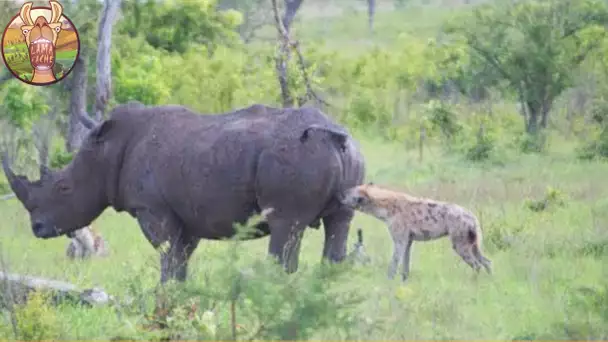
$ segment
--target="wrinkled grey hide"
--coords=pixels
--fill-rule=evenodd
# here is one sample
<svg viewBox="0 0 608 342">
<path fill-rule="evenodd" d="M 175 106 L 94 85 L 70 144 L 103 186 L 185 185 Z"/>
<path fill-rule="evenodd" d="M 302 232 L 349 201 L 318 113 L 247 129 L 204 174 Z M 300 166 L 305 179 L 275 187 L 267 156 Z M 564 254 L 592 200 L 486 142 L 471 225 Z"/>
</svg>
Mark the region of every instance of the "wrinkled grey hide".
<svg viewBox="0 0 608 342">
<path fill-rule="evenodd" d="M 155 248 L 167 240 L 171 243 L 170 250 L 161 254 L 161 283 L 171 278 L 185 280 L 187 261 L 200 240 L 230 238 L 234 233 L 233 222 L 243 223 L 252 215 L 270 208 L 274 210 L 257 228 L 258 233 L 245 239 L 259 238 L 270 234 L 269 253 L 277 257 L 289 273 L 296 271 L 301 237 L 306 226 L 318 227 L 322 219 L 325 231 L 324 258 L 337 262 L 344 260 L 349 227 L 354 211 L 340 204 L 337 197 L 342 191 L 363 183 L 364 161 L 356 143 L 342 127 L 333 123 L 326 115 L 314 108 L 282 109 L 256 105 L 220 115 L 199 115 L 182 106 L 147 107 L 140 105 L 127 104 L 115 108 L 108 119 L 92 128 L 72 162 L 62 170 L 52 171 L 43 169 L 40 180 L 32 182 L 12 172 L 5 157 L 1 160 L 12 189 L 29 212 L 34 235 L 39 238 L 51 238 L 66 234 L 89 224 L 109 206 L 118 211 L 126 211 L 137 219 L 145 236 Z"/>
</svg>

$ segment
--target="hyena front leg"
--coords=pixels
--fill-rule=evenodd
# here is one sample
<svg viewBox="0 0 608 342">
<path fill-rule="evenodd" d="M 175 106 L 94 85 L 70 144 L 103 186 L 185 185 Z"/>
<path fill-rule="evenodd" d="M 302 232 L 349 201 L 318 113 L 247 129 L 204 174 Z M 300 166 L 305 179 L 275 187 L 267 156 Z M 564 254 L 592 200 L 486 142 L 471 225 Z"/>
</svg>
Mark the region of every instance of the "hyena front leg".
<svg viewBox="0 0 608 342">
<path fill-rule="evenodd" d="M 410 260 L 411 252 L 411 248 L 413 243 L 413 239 L 410 237 L 405 248 L 405 250 L 403 254 L 402 267 L 402 281 L 406 281 L 409 275 L 411 262 Z"/>
<path fill-rule="evenodd" d="M 387 275 L 389 279 L 393 279 L 395 275 L 400 262 L 403 258 L 403 256 L 409 243 L 409 237 L 405 238 L 394 238 L 394 248 L 391 262 L 388 268 L 388 273 Z"/>
</svg>

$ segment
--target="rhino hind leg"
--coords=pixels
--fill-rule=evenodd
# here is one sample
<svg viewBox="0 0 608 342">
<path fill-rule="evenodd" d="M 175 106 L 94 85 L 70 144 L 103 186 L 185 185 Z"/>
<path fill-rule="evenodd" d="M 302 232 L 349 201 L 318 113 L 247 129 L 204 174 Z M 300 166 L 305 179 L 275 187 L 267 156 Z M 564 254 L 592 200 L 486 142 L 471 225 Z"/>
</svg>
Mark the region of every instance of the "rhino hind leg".
<svg viewBox="0 0 608 342">
<path fill-rule="evenodd" d="M 270 218 L 269 222 L 271 233 L 268 253 L 277 259 L 280 264 L 284 267 L 287 273 L 293 273 L 297 271 L 299 262 L 299 255 L 303 234 L 307 224 L 298 222 L 297 220 L 284 219 L 278 218 Z"/>
<path fill-rule="evenodd" d="M 325 231 L 325 239 L 323 251 L 323 258 L 332 262 L 341 262 L 345 259 L 347 252 L 347 242 L 350 225 L 355 213 L 349 209 L 343 208 L 328 215 L 323 218 L 323 223 Z"/>
</svg>

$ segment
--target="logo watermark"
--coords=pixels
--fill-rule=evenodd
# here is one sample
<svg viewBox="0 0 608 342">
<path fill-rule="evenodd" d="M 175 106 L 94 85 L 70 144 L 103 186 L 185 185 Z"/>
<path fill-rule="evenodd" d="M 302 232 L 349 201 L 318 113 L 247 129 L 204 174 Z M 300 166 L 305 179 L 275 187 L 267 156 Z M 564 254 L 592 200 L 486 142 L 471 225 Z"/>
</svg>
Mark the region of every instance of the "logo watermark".
<svg viewBox="0 0 608 342">
<path fill-rule="evenodd" d="M 4 29 L 1 44 L 2 57 L 7 68 L 16 78 L 28 84 L 35 85 L 50 85 L 58 82 L 65 78 L 72 70 L 80 52 L 80 42 L 77 30 L 72 22 L 63 12 L 63 6 L 55 0 L 49 1 L 50 7 L 33 7 L 33 2 L 27 2 L 23 4 L 18 14 L 14 16 Z"/>
</svg>

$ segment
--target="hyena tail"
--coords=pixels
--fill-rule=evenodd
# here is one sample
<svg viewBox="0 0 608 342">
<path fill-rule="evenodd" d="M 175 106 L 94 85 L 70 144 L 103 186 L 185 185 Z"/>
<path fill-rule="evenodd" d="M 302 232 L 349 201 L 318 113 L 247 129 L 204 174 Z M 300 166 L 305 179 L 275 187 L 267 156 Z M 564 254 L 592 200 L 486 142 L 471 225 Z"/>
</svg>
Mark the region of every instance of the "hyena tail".
<svg viewBox="0 0 608 342">
<path fill-rule="evenodd" d="M 471 243 L 472 247 L 472 252 L 476 259 L 480 262 L 487 272 L 488 274 L 492 274 L 491 265 L 491 261 L 482 254 L 481 247 L 481 243 L 482 237 L 480 231 L 471 229 L 468 233 L 469 242 Z"/>
</svg>

